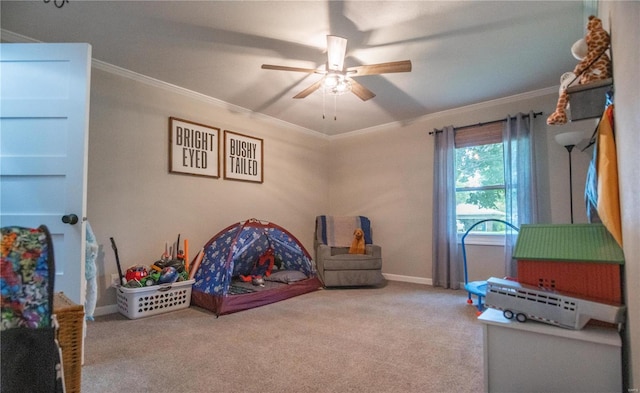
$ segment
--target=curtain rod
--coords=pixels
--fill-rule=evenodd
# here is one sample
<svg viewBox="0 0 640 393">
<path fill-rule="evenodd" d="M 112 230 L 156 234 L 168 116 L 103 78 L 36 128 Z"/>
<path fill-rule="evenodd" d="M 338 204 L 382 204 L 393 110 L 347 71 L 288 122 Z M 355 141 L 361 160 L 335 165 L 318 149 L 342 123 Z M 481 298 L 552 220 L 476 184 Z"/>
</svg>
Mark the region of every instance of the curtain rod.
<svg viewBox="0 0 640 393">
<path fill-rule="evenodd" d="M 462 130 L 462 129 L 474 127 L 480 127 L 486 125 L 497 123 L 505 121 L 505 119 L 498 119 L 500 120 L 496 120 L 485 122 L 481 122 L 476 124 L 472 124 L 459 127 L 454 127 L 454 131 Z M 433 135 L 444 131 L 441 129 L 435 129 L 434 127 L 434 130 L 430 132 L 429 131 L 429 135 Z M 543 112 L 537 112 L 533 114 L 534 118 L 538 116 L 543 114 Z M 525 117 L 529 117 L 529 113 L 522 116 Z M 515 119 L 517 117 L 511 117 L 511 119 Z"/>
</svg>

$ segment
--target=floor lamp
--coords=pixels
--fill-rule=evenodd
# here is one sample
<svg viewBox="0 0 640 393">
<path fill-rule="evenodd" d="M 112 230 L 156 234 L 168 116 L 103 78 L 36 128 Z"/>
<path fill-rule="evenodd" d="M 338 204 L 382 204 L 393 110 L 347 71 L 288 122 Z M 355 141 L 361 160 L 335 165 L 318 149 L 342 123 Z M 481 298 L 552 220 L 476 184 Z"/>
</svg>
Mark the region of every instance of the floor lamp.
<svg viewBox="0 0 640 393">
<path fill-rule="evenodd" d="M 571 153 L 574 147 L 584 139 L 584 133 L 581 131 L 573 131 L 555 135 L 556 142 L 563 146 L 567 149 L 569 158 L 569 180 L 570 202 L 570 207 L 571 223 L 574 224 L 573 209 L 573 202 L 572 179 L 572 166 Z"/>
</svg>

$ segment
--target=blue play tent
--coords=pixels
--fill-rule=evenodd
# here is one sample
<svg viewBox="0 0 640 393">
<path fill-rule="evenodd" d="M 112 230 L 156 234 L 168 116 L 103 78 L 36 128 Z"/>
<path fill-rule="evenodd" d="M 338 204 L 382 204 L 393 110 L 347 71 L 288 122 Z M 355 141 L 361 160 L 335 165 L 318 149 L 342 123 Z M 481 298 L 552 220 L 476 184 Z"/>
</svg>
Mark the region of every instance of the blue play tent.
<svg viewBox="0 0 640 393">
<path fill-rule="evenodd" d="M 316 273 L 311 256 L 298 239 L 285 229 L 274 223 L 254 219 L 250 219 L 229 226 L 218 233 L 206 243 L 203 249 L 203 256 L 193 275 L 195 281 L 192 288 L 192 304 L 209 310 L 221 315 L 264 305 L 319 289 L 321 285 Z M 280 277 L 280 282 L 270 281 L 268 286 L 249 288 L 247 292 L 241 293 L 230 290 L 239 284 L 237 277 L 250 275 L 255 271 L 257 262 L 270 249 L 280 265 L 274 275 Z"/>
</svg>

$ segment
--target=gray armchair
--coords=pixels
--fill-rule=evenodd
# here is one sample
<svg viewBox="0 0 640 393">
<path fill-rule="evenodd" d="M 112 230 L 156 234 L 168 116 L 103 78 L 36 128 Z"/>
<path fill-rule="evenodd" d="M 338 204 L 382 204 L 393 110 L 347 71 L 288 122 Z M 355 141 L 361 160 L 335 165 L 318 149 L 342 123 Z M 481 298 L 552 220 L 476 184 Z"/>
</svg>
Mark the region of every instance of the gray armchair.
<svg viewBox="0 0 640 393">
<path fill-rule="evenodd" d="M 372 243 L 370 220 L 362 216 L 337 217 L 331 216 L 317 216 L 316 221 L 316 231 L 314 245 L 316 266 L 320 277 L 325 287 L 366 286 L 376 286 L 384 282 L 384 278 L 381 272 L 382 266 L 381 247 Z M 358 228 L 362 229 L 364 233 L 365 245 L 365 254 L 350 254 L 349 250 L 353 235 L 353 231 Z"/>
</svg>

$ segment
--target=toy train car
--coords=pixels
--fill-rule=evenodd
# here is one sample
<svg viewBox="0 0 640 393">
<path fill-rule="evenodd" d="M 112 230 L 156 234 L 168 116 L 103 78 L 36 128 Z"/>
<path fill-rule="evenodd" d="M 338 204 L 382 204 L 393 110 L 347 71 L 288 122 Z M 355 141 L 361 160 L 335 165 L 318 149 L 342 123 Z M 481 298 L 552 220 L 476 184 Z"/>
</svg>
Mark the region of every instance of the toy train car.
<svg viewBox="0 0 640 393">
<path fill-rule="evenodd" d="M 503 311 L 503 315 L 508 319 L 515 318 L 519 322 L 525 322 L 530 319 L 565 328 L 578 330 L 583 328 L 591 319 L 621 325 L 624 320 L 625 306 L 602 303 L 574 297 L 561 293 L 519 283 L 515 281 L 491 277 L 487 282 L 487 289 L 485 302 L 486 306 Z"/>
</svg>

